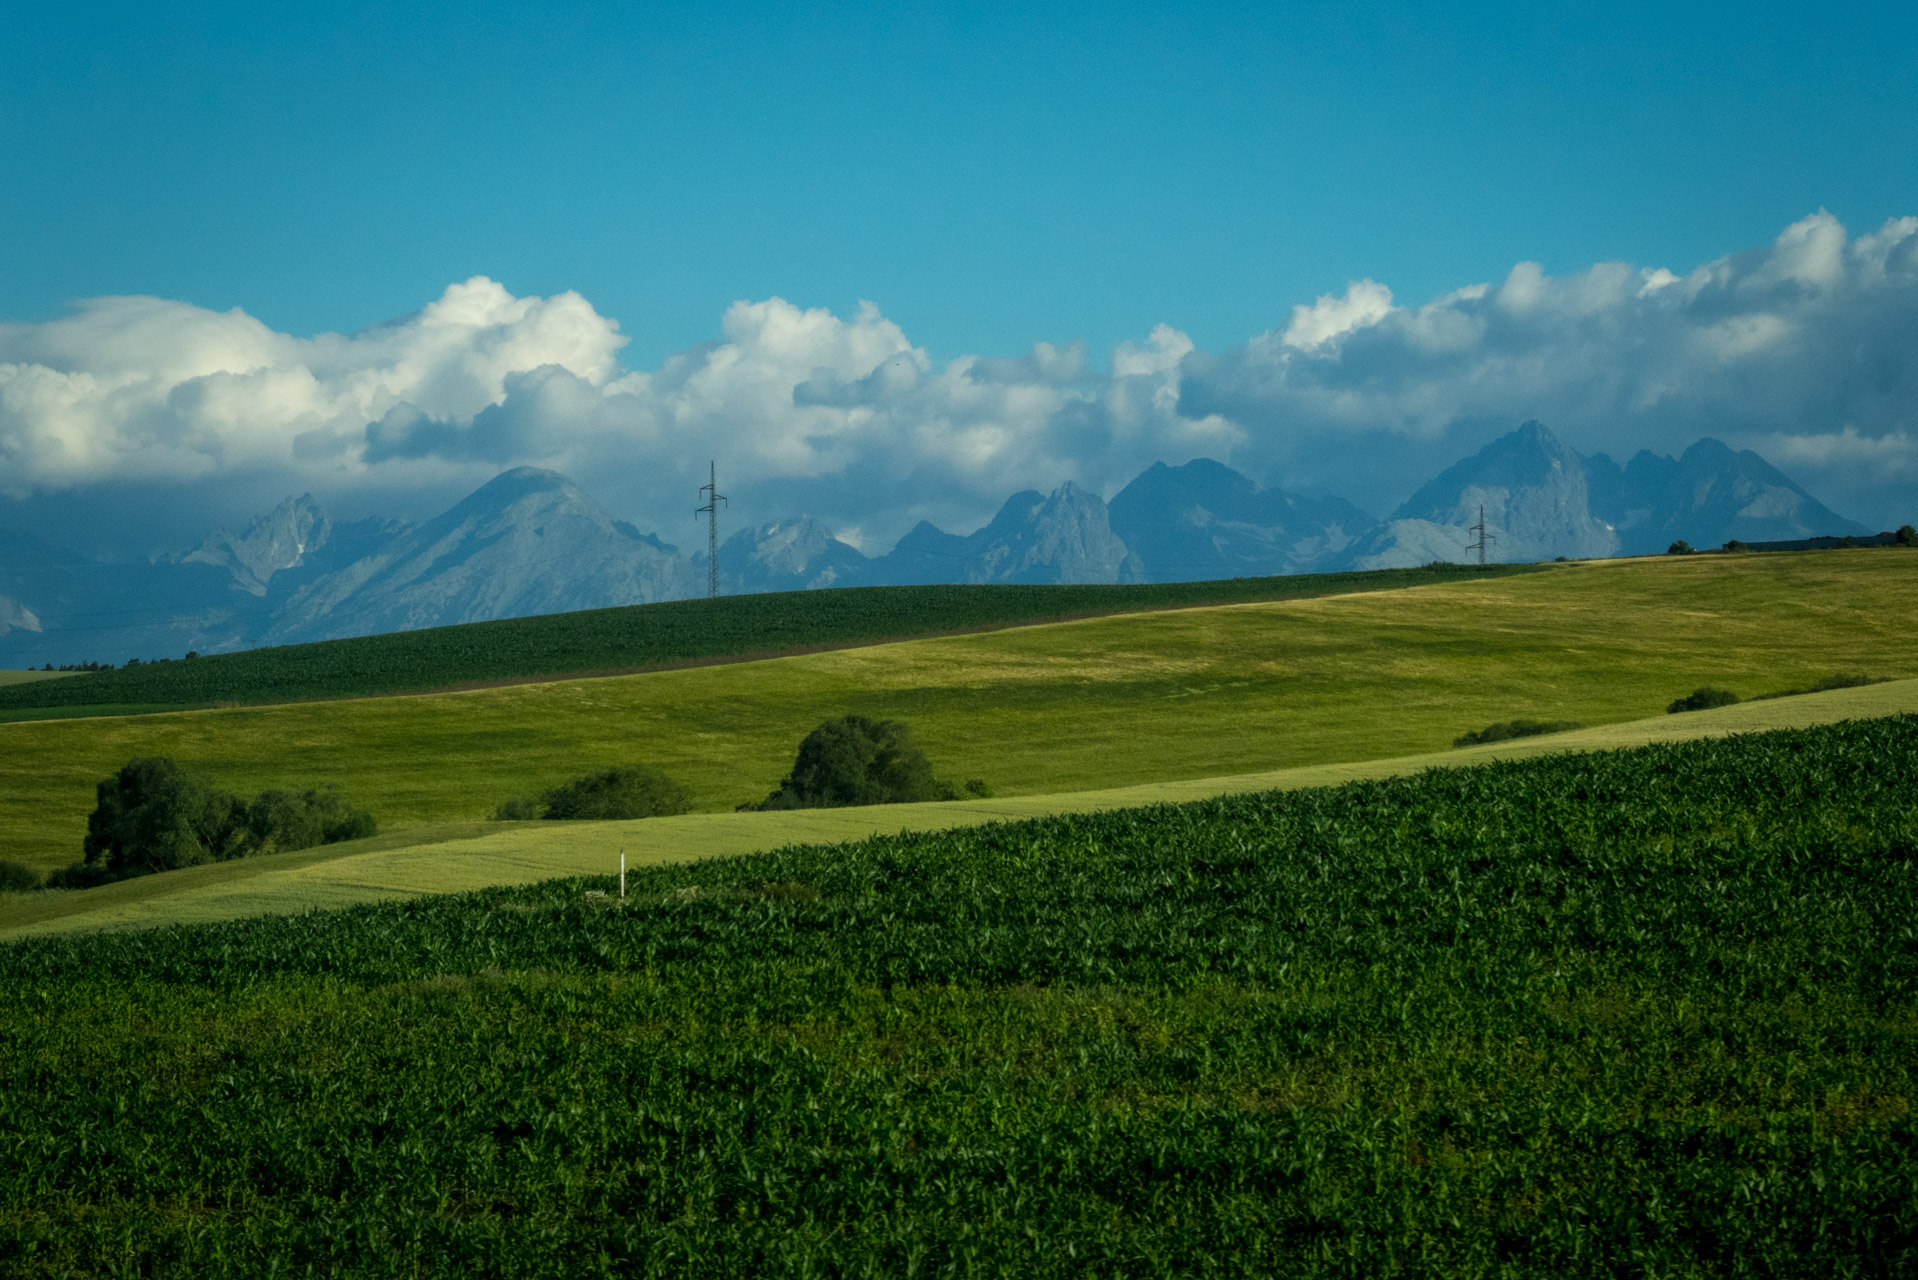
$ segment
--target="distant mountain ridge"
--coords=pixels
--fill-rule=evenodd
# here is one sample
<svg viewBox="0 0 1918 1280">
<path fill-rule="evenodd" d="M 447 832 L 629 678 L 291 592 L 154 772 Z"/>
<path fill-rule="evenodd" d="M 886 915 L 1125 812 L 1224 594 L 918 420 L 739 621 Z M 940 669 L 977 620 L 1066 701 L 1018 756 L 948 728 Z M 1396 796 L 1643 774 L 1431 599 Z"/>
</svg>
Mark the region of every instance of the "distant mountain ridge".
<svg viewBox="0 0 1918 1280">
<path fill-rule="evenodd" d="M 1679 538 L 1701 547 L 1871 533 L 1825 507 L 1757 454 L 1704 438 L 1673 459 L 1641 450 L 1623 468 L 1603 454 L 1583 458 L 1538 422 L 1527 422 L 1437 475 L 1382 521 L 1343 500 L 1266 487 L 1211 458 L 1151 466 L 1107 501 L 1074 483 L 1013 494 L 983 527 L 957 535 L 922 521 L 882 555 L 868 557 L 814 517 L 801 515 L 739 529 L 718 550 L 721 589 L 733 593 L 924 583 L 1086 583 L 1153 582 L 1411 566 L 1471 559 L 1469 527 L 1483 514 L 1494 562 L 1657 553 Z M 611 515 L 564 475 L 521 466 L 504 472 L 434 519 L 418 524 L 374 519 L 336 525 L 310 494 L 289 497 L 237 533 L 217 530 L 191 551 L 147 564 L 92 564 L 26 535 L 0 530 L 0 665 L 29 665 L 208 652 L 681 598 L 704 591 L 707 563 Z"/>
</svg>

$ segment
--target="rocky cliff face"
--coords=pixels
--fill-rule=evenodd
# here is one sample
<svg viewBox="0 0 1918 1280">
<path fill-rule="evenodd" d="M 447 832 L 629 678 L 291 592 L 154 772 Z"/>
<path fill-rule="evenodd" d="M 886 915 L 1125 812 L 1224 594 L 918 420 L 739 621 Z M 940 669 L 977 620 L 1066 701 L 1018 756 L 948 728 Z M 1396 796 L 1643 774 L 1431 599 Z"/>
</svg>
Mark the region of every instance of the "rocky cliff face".
<svg viewBox="0 0 1918 1280">
<path fill-rule="evenodd" d="M 888 555 L 871 562 L 864 575 L 870 583 L 1104 583 L 1145 581 L 1144 566 L 1112 530 L 1105 502 L 1100 497 L 1069 482 L 1047 496 L 1031 490 L 1011 496 L 989 524 L 965 537 L 945 533 L 922 521 Z"/>
<path fill-rule="evenodd" d="M 1350 503 L 1334 498 L 1315 499 L 1263 487 L 1230 468 L 1210 459 L 1198 459 L 1177 468 L 1157 463 L 1128 484 L 1110 503 L 1112 530 L 1140 557 L 1149 581 L 1171 581 L 1311 572 L 1338 564 L 1355 540 L 1376 528 L 1379 522 Z"/>
<path fill-rule="evenodd" d="M 1353 552 L 1352 562 L 1359 568 L 1408 567 L 1436 560 L 1465 561 L 1476 556 L 1466 549 L 1475 536 L 1468 529 L 1482 518 L 1493 542 L 1486 558 L 1496 561 L 1533 561 L 1558 557 L 1589 558 L 1616 555 L 1620 543 L 1614 530 L 1592 514 L 1584 461 L 1539 422 L 1528 422 L 1430 481 L 1395 511 L 1387 524 Z"/>
<path fill-rule="evenodd" d="M 1874 531 L 1831 511 L 1753 451 L 1734 451 L 1716 439 L 1700 439 L 1676 458 L 1639 451 L 1623 469 L 1602 453 L 1588 460 L 1594 512 L 1617 528 L 1624 554 L 1657 554 L 1680 538 L 1700 548 L 1720 546 L 1732 539 L 1752 542 L 1866 534 Z"/>
<path fill-rule="evenodd" d="M 552 472 L 524 466 L 501 475 L 439 517 L 402 533 L 388 546 L 302 588 L 279 610 L 264 639 L 272 643 L 377 633 L 501 618 L 650 602 L 690 595 L 693 585 L 689 567 L 673 548 L 614 519 L 566 478 Z"/>
<path fill-rule="evenodd" d="M 211 534 L 199 547 L 182 558 L 182 563 L 203 563 L 227 570 L 241 589 L 257 597 L 266 596 L 270 579 L 278 572 L 302 565 L 309 550 L 316 551 L 327 543 L 332 524 L 308 493 L 296 498 L 288 498 L 271 512 L 254 519 L 244 534 L 236 535 L 224 530 Z"/>
<path fill-rule="evenodd" d="M 869 561 L 858 550 L 839 540 L 828 526 L 809 516 L 798 516 L 739 531 L 727 539 L 719 551 L 721 590 L 729 595 L 823 588 L 856 584 L 862 580 Z M 706 560 L 703 553 L 693 558 L 693 576 L 703 581 Z"/>
</svg>

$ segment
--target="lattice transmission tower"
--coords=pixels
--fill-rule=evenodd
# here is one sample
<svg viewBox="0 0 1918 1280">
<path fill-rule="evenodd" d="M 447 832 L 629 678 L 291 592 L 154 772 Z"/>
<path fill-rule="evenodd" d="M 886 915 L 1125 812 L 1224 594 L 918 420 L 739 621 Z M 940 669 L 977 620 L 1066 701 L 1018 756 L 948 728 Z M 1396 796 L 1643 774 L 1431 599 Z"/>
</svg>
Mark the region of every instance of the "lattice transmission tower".
<svg viewBox="0 0 1918 1280">
<path fill-rule="evenodd" d="M 717 559 L 718 542 L 717 535 L 717 507 L 728 500 L 716 490 L 716 462 L 709 461 L 709 484 L 700 488 L 699 494 L 707 499 L 706 503 L 696 509 L 695 515 L 704 514 L 709 515 L 709 598 L 716 598 L 719 593 L 719 571 Z"/>
<path fill-rule="evenodd" d="M 1478 536 L 1477 540 L 1468 544 L 1467 551 L 1477 550 L 1479 559 L 1479 565 L 1484 566 L 1487 562 L 1487 548 L 1497 540 L 1494 535 L 1489 534 L 1486 528 L 1483 505 L 1481 503 L 1478 523 L 1468 527 L 1468 532 L 1475 532 Z"/>
</svg>

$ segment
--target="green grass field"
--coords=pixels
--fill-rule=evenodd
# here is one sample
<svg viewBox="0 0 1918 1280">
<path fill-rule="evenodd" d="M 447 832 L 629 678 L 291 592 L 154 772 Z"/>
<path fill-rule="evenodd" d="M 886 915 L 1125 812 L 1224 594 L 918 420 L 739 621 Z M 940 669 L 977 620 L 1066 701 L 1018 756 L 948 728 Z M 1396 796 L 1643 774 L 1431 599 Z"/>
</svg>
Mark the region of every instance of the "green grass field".
<svg viewBox="0 0 1918 1280">
<path fill-rule="evenodd" d="M 132 665 L 85 676 L 57 687 L 0 689 L 0 721 L 44 717 L 47 709 L 64 709 L 66 714 L 113 714 L 439 690 L 479 683 L 626 671 L 810 650 L 1059 619 L 1198 605 L 1305 598 L 1333 593 L 1387 590 L 1420 583 L 1477 580 L 1536 571 L 1530 565 L 1434 565 L 1427 568 L 1157 584 L 970 585 L 881 587 L 720 597 L 511 619 Z"/>
<path fill-rule="evenodd" d="M 23 1280 L 79 1276 L 983 1276 L 1904 1277 L 1918 1271 L 1918 878 L 1918 716 L 1529 761 L 1395 779 L 640 870 L 622 901 L 607 877 L 234 924 L 34 940 L 0 947 L 0 1273 Z"/>
<path fill-rule="evenodd" d="M 1918 713 L 1918 679 L 1669 716 L 1429 754 L 1100 790 L 858 808 L 693 814 L 635 821 L 446 824 L 292 853 L 237 860 L 119 882 L 79 893 L 0 894 L 0 940 L 80 931 L 207 923 L 272 914 L 286 914 L 610 872 L 623 854 L 631 869 L 751 854 L 793 845 L 823 845 L 882 836 L 1200 800 L 1259 791 L 1320 787 L 1560 753 L 1604 751 Z"/>
<path fill-rule="evenodd" d="M 1868 550 L 1763 556 L 1670 558 L 1557 566 L 1553 571 L 1379 593 L 1111 617 L 738 664 L 440 694 L 132 717 L 0 724 L 0 853 L 45 871 L 75 859 L 96 782 L 135 755 L 169 755 L 203 769 L 233 792 L 335 783 L 391 831 L 486 818 L 505 796 L 556 784 L 598 765 L 652 761 L 688 785 L 700 810 L 723 811 L 769 792 L 789 766 L 799 738 L 822 719 L 849 712 L 908 720 L 943 777 L 987 780 L 1001 795 L 1039 795 L 1443 751 L 1460 732 L 1520 716 L 1604 725 L 1658 714 L 1670 699 L 1708 681 L 1747 695 L 1804 684 L 1840 669 L 1887 677 L 1918 677 L 1918 558 Z"/>
</svg>

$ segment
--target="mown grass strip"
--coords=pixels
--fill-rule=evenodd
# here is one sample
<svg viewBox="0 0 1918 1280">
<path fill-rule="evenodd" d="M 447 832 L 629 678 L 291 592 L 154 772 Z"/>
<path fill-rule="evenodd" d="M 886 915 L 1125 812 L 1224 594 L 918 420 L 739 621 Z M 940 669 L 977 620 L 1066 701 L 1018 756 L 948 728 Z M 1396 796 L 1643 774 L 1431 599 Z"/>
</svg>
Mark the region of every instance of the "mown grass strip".
<svg viewBox="0 0 1918 1280">
<path fill-rule="evenodd" d="M 1770 702 L 1755 702 L 1684 716 L 1666 716 L 1552 736 L 1383 760 L 1361 761 L 1100 790 L 949 802 L 765 813 L 700 814 L 626 822 L 464 823 L 282 855 L 209 865 L 80 892 L 0 896 L 0 940 L 78 931 L 196 924 L 537 882 L 557 877 L 603 875 L 623 853 L 633 868 L 745 855 L 795 844 L 828 844 L 884 836 L 1211 799 L 1250 792 L 1330 786 L 1558 753 L 1600 751 L 1918 713 L 1918 679 Z"/>
<path fill-rule="evenodd" d="M 640 870 L 620 902 L 610 876 L 285 919 L 0 945 L 1 1270 L 27 1279 L 125 1270 L 217 1277 L 271 1274 L 1305 1276 L 1907 1275 L 1918 1269 L 1918 872 L 1918 717 L 1430 772 L 1414 777 Z"/>
</svg>

